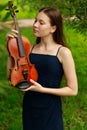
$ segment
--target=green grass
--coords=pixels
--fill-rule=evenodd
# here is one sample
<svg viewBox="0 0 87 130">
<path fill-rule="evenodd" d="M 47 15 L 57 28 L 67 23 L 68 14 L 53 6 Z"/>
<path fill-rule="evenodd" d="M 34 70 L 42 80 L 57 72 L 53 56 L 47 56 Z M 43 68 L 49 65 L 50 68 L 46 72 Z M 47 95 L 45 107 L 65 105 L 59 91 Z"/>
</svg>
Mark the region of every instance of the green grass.
<svg viewBox="0 0 87 130">
<path fill-rule="evenodd" d="M 76 70 L 78 78 L 79 88 L 79 92 L 77 96 L 75 97 L 64 97 L 62 98 L 63 104 L 63 113 L 65 130 L 87 130 L 87 77 L 87 61 L 86 63 L 87 57 L 87 41 L 85 38 L 85 36 L 77 32 L 69 27 L 65 27 L 65 32 L 67 39 L 68 45 L 70 48 L 72 52 L 75 62 L 76 66 Z M 12 87 L 10 85 L 7 79 L 6 74 L 6 64 L 8 53 L 7 54 L 6 43 L 6 33 L 7 33 L 4 29 L 1 33 L 0 31 L 0 130 L 22 130 L 22 102 L 24 93 L 19 90 Z M 21 29 L 21 34 L 26 36 L 31 40 L 29 41 L 33 44 L 35 43 L 35 39 L 33 35 L 32 30 L 31 28 L 25 28 Z M 64 84 L 63 82 L 62 85 Z"/>
<path fill-rule="evenodd" d="M 87 55 L 87 40 L 86 36 L 82 35 L 81 33 L 77 32 L 76 31 L 71 29 L 67 27 L 65 30 L 68 43 L 69 46 L 72 52 L 76 66 L 76 69 L 79 82 L 79 86 L 80 88 L 84 88 L 86 87 L 87 79 L 85 78 L 87 75 L 87 61 L 86 63 Z"/>
<path fill-rule="evenodd" d="M 22 122 L 22 109 L 21 111 L 22 101 L 23 94 L 22 92 L 17 90 L 17 89 L 11 87 L 6 80 L 2 80 L 0 83 L 0 130 L 22 130 L 22 124 L 21 126 Z"/>
<path fill-rule="evenodd" d="M 65 32 L 67 39 L 68 44 L 70 49 L 71 49 L 74 59 L 75 62 L 77 75 L 79 87 L 79 92 L 77 96 L 75 97 L 70 97 L 64 98 L 63 96 L 63 103 L 64 101 L 63 105 L 64 117 L 65 126 L 65 130 L 86 130 L 87 128 L 87 106 L 86 108 L 87 104 L 87 93 L 86 95 L 87 89 L 87 61 L 86 63 L 87 55 L 87 41 L 86 37 L 78 32 L 77 32 L 71 28 L 70 27 L 66 27 L 65 30 Z"/>
</svg>

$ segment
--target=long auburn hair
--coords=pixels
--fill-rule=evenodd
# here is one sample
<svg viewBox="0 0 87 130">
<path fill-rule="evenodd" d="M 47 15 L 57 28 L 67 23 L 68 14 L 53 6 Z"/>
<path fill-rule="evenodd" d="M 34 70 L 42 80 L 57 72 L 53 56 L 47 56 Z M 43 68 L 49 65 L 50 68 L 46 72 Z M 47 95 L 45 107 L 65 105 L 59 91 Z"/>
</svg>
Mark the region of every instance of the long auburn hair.
<svg viewBox="0 0 87 130">
<path fill-rule="evenodd" d="M 54 26 L 55 25 L 56 26 L 56 30 L 53 34 L 53 38 L 55 42 L 64 46 L 66 46 L 66 42 L 65 37 L 63 31 L 63 22 L 62 17 L 59 11 L 59 10 L 56 9 L 51 7 L 45 7 L 41 9 L 40 8 L 39 12 L 43 12 L 49 17 L 51 25 Z M 37 37 L 36 42 L 37 44 L 40 43 L 41 38 L 39 37 Z"/>
</svg>

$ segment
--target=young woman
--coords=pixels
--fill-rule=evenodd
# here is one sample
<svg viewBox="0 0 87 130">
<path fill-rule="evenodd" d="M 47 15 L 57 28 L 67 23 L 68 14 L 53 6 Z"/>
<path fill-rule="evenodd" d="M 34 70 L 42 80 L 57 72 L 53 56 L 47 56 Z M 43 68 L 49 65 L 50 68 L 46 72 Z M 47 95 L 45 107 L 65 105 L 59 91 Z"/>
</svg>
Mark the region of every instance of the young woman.
<svg viewBox="0 0 87 130">
<path fill-rule="evenodd" d="M 53 8 L 47 7 L 46 8 L 42 8 L 38 13 L 35 19 L 33 26 L 34 34 L 37 38 L 36 43 L 38 43 L 33 46 L 31 46 L 31 52 L 29 56 L 31 63 L 34 64 L 38 72 L 38 81 L 36 82 L 30 78 L 30 82 L 33 84 L 28 88 L 26 89 L 22 89 L 22 91 L 26 91 L 24 96 L 23 105 L 23 130 L 64 130 L 63 123 L 62 111 L 61 96 L 73 96 L 77 95 L 78 89 L 77 77 L 76 76 L 74 61 L 71 52 L 66 46 L 66 45 L 63 32 L 63 26 L 62 17 L 59 11 Z M 61 88 L 60 89 L 60 84 L 64 73 L 66 80 L 66 85 Z"/>
</svg>

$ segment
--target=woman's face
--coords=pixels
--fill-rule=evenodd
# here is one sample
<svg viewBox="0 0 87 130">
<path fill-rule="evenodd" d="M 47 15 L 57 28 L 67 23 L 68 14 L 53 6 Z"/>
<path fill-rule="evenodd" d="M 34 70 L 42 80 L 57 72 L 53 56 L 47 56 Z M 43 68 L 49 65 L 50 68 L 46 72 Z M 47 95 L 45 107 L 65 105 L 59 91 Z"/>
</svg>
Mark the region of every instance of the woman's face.
<svg viewBox="0 0 87 130">
<path fill-rule="evenodd" d="M 49 17 L 43 12 L 42 12 L 38 13 L 38 14 L 33 25 L 34 35 L 38 37 L 46 37 L 50 35 L 52 35 L 54 27 L 53 29 L 53 26 L 51 26 Z"/>
</svg>

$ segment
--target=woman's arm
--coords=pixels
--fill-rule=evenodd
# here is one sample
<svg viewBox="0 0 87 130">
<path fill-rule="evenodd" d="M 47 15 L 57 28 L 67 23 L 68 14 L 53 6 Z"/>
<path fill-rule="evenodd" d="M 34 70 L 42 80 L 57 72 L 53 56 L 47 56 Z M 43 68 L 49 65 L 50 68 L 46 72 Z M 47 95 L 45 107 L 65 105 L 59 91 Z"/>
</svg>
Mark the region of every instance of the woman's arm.
<svg viewBox="0 0 87 130">
<path fill-rule="evenodd" d="M 78 87 L 77 78 L 76 74 L 74 61 L 70 50 L 67 48 L 63 47 L 60 49 L 59 56 L 58 58 L 60 58 L 63 68 L 65 77 L 66 79 L 66 86 L 62 87 L 63 88 L 55 89 L 51 90 L 50 88 L 50 92 L 49 90 L 50 94 L 53 94 L 63 96 L 73 96 L 77 95 L 78 91 Z"/>
<path fill-rule="evenodd" d="M 74 61 L 70 50 L 68 48 L 62 47 L 60 50 L 59 57 L 61 60 L 62 65 L 63 67 L 64 73 L 66 80 L 66 86 L 57 90 L 58 92 L 54 94 L 56 94 L 64 96 L 72 96 L 77 95 L 78 91 L 78 87 L 77 78 L 76 74 Z"/>
</svg>

